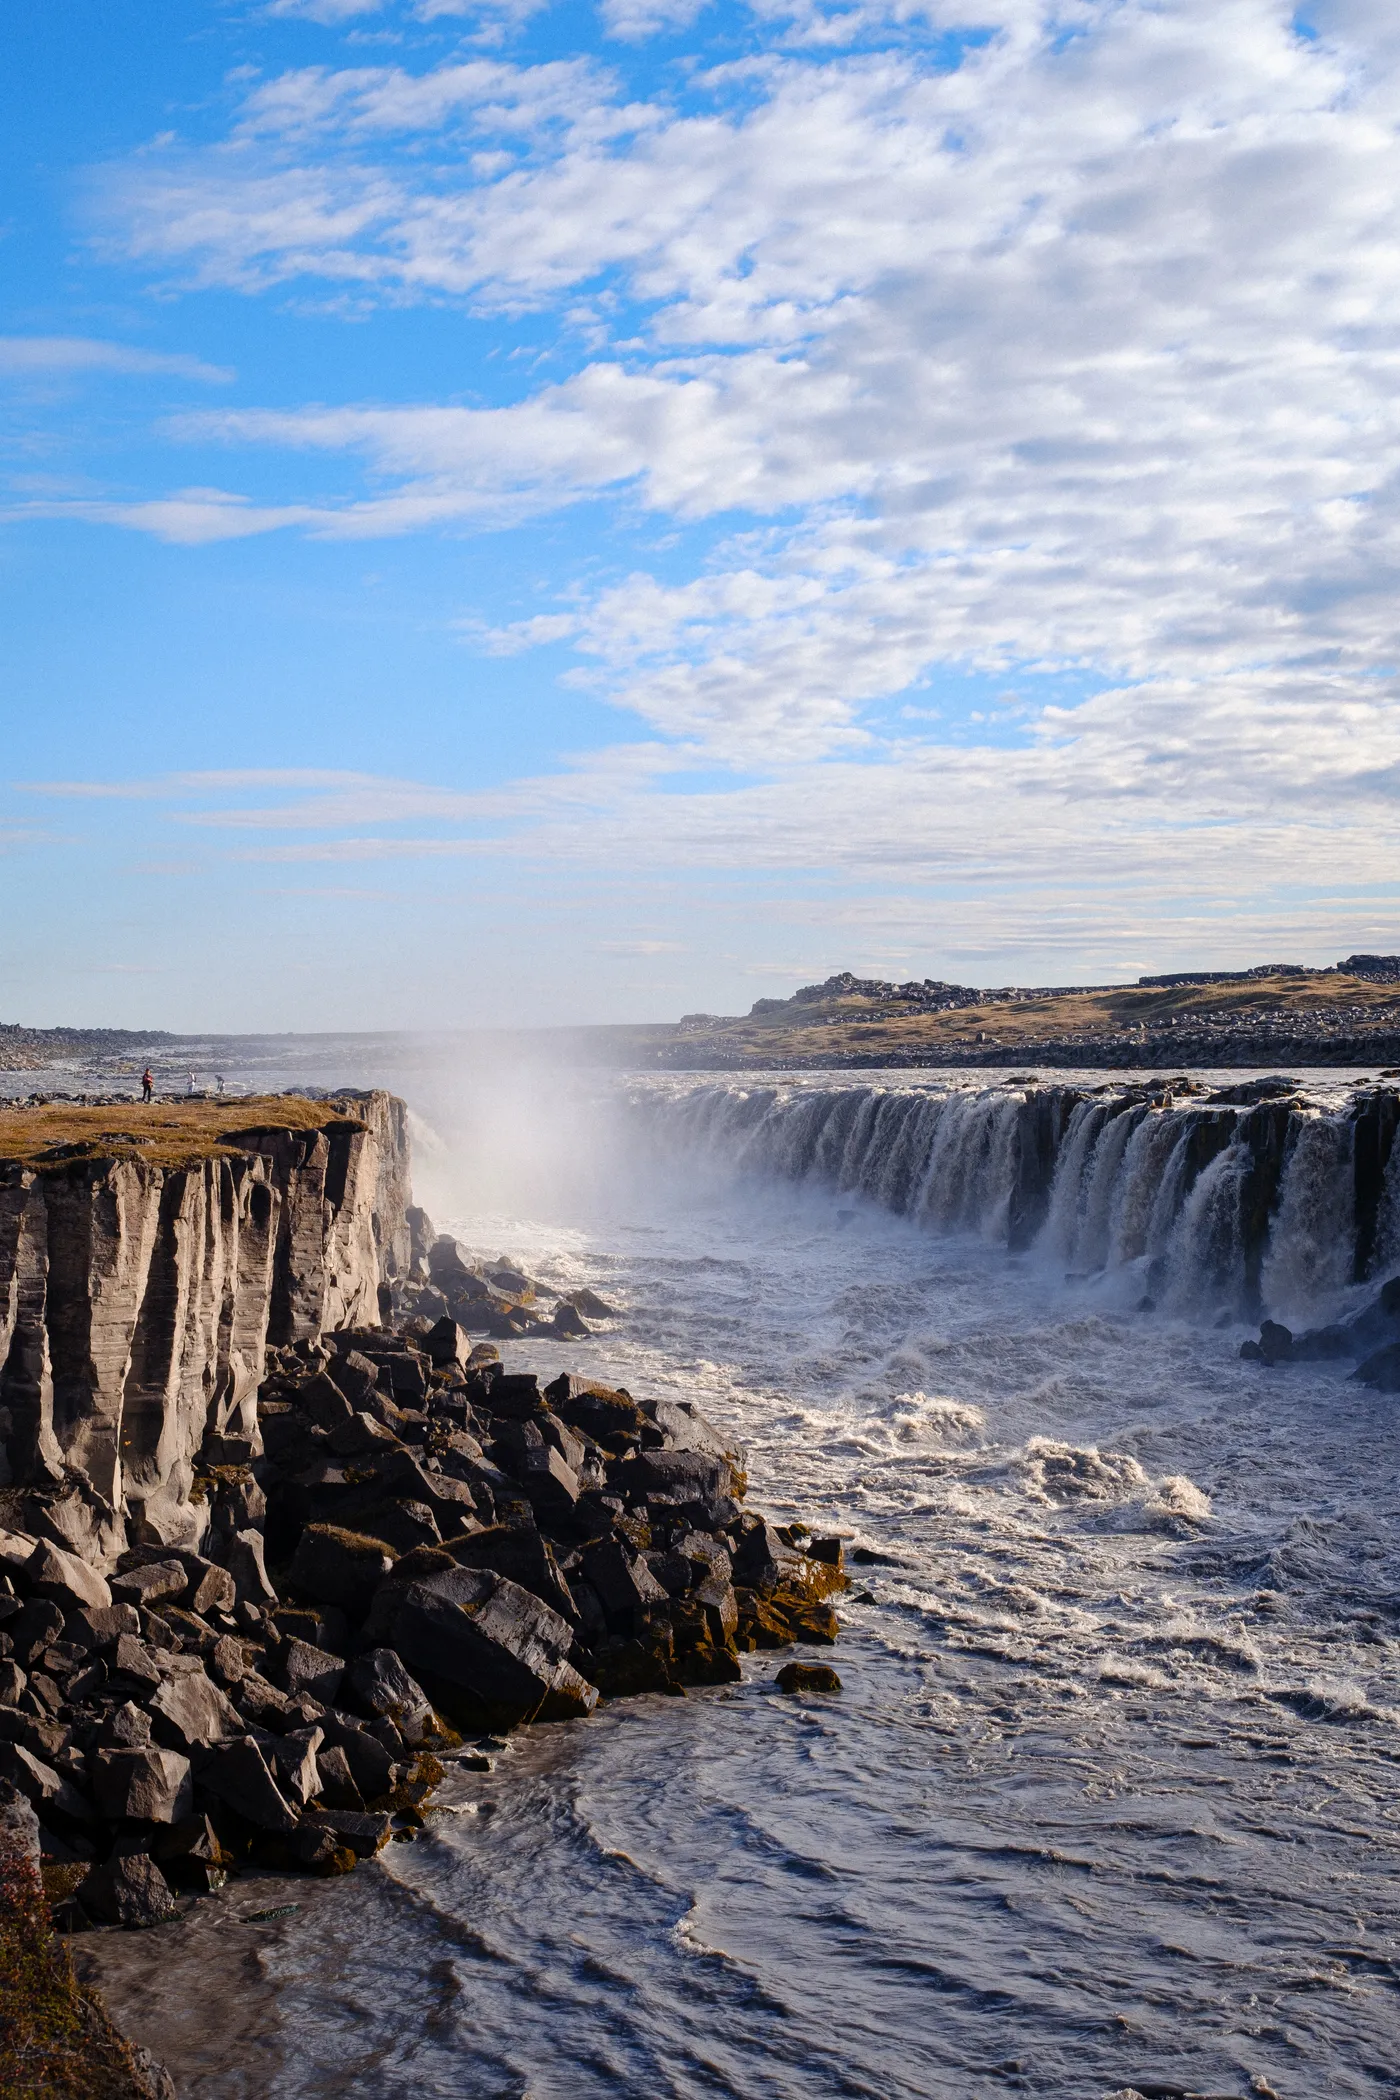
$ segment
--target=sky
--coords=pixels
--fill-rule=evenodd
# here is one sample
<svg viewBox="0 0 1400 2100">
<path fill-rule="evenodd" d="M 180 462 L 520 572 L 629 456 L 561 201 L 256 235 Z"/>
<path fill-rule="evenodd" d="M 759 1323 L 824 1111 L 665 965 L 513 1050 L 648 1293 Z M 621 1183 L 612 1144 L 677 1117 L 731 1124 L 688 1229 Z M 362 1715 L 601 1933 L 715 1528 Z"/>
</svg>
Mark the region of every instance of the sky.
<svg viewBox="0 0 1400 2100">
<path fill-rule="evenodd" d="M 837 969 L 984 984 L 1116 982 L 1154 971 L 1400 949 L 1400 10 L 1385 0 L 650 0 L 55 0 L 8 12 L 0 110 L 0 1021 L 185 1029 L 456 1028 L 735 1013 Z"/>
</svg>

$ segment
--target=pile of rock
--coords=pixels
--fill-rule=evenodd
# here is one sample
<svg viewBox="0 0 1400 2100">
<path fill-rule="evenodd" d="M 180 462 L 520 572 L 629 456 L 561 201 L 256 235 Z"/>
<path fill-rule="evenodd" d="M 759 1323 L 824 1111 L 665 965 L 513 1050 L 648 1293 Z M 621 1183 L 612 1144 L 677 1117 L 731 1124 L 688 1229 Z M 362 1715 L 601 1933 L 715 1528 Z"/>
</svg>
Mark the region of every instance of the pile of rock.
<svg viewBox="0 0 1400 2100">
<path fill-rule="evenodd" d="M 174 1912 L 173 1889 L 216 1887 L 239 1862 L 336 1874 L 422 1827 L 422 1806 L 450 1758 L 489 1761 L 493 1740 L 464 1748 L 462 1733 L 585 1715 L 605 1696 L 736 1680 L 741 1650 L 835 1640 L 831 1595 L 845 1585 L 840 1545 L 744 1512 L 741 1460 L 687 1403 L 647 1401 L 568 1374 L 542 1389 L 448 1315 L 410 1318 L 404 1330 L 358 1329 L 273 1351 L 258 1397 L 256 1435 L 209 1438 L 194 1487 L 203 1504 L 199 1550 L 148 1539 L 111 1556 L 111 1527 L 79 1533 L 71 1511 L 95 1503 L 86 1482 L 10 1496 L 0 1540 L 0 1777 L 36 1807 L 47 1861 L 69 1869 L 69 1921 L 153 1922 Z"/>
<path fill-rule="evenodd" d="M 1343 1321 L 1296 1334 L 1281 1323 L 1267 1319 L 1261 1324 L 1259 1340 L 1242 1343 L 1239 1355 L 1245 1360 L 1261 1362 L 1271 1368 L 1305 1362 L 1354 1362 L 1358 1367 L 1350 1373 L 1351 1380 L 1388 1394 L 1400 1393 L 1400 1276 L 1389 1280 L 1374 1299 Z"/>
<path fill-rule="evenodd" d="M 433 1236 L 431 1226 L 422 1211 L 409 1210 L 414 1239 L 412 1283 L 395 1293 L 395 1308 L 399 1315 L 433 1320 L 449 1316 L 470 1333 L 499 1339 L 517 1339 L 537 1335 L 558 1339 L 585 1339 L 593 1332 L 587 1321 L 609 1321 L 616 1317 L 616 1309 L 588 1288 L 559 1294 L 534 1279 L 506 1255 L 492 1262 L 468 1258 L 450 1235 Z M 553 1299 L 553 1312 L 546 1314 L 542 1300 Z"/>
</svg>

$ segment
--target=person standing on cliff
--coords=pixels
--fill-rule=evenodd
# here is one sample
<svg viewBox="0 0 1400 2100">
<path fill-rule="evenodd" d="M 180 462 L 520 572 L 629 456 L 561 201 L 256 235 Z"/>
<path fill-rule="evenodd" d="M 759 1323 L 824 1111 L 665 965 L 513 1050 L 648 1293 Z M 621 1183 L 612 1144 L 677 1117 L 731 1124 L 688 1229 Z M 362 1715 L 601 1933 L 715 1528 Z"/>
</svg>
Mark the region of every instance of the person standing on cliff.
<svg viewBox="0 0 1400 2100">
<path fill-rule="evenodd" d="M 153 1074 L 148 1066 L 144 1071 L 141 1079 L 142 1101 L 148 1103 L 152 1100 L 153 1090 Z"/>
</svg>

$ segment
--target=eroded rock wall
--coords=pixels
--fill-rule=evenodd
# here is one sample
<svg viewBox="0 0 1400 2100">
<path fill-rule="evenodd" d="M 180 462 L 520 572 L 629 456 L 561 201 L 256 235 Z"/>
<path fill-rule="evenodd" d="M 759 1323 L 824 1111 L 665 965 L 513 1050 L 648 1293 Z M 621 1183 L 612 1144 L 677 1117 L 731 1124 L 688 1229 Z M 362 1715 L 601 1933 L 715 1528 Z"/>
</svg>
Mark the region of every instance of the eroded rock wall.
<svg viewBox="0 0 1400 2100">
<path fill-rule="evenodd" d="M 407 1113 L 402 1102 L 378 1092 L 338 1098 L 335 1119 L 320 1130 L 257 1128 L 227 1134 L 234 1153 L 173 1168 L 134 1158 L 0 1163 L 0 1486 L 55 1486 L 74 1468 L 115 1511 L 142 1521 L 158 1536 L 195 1540 L 202 1511 L 189 1500 L 196 1460 L 210 1435 L 256 1435 L 255 1399 L 267 1346 L 379 1321 L 381 1287 L 405 1273 L 409 1262 Z"/>
</svg>

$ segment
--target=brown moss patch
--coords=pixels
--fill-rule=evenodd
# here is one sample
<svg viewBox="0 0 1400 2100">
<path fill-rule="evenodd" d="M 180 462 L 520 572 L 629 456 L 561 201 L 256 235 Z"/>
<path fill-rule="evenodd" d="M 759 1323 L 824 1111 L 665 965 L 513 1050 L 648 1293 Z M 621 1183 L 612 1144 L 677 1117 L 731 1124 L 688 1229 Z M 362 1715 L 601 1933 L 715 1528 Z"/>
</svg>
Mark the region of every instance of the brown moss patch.
<svg viewBox="0 0 1400 2100">
<path fill-rule="evenodd" d="M 333 1101 L 313 1101 L 297 1095 L 272 1095 L 234 1100 L 142 1103 L 138 1100 L 100 1108 L 61 1104 L 0 1110 L 0 1159 L 28 1166 L 55 1167 L 83 1160 L 140 1159 L 158 1166 L 178 1166 L 248 1153 L 255 1137 L 274 1131 L 304 1132 L 363 1127 L 356 1118 L 346 1116 L 343 1105 Z"/>
</svg>

